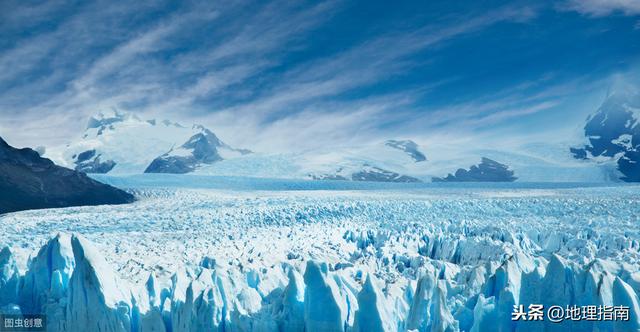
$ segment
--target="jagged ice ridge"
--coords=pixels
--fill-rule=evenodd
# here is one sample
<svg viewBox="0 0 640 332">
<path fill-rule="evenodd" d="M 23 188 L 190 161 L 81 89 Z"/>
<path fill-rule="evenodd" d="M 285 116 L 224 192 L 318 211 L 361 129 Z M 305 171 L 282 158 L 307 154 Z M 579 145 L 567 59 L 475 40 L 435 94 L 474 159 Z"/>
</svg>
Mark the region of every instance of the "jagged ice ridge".
<svg viewBox="0 0 640 332">
<path fill-rule="evenodd" d="M 379 191 L 369 192 L 279 192 L 263 193 L 198 190 L 137 189 L 141 200 L 129 206 L 108 206 L 21 212 L 0 217 L 0 225 L 8 230 L 0 256 L 0 306 L 3 312 L 45 312 L 51 331 L 157 331 L 459 331 L 632 331 L 639 328 L 640 250 L 638 219 L 640 207 L 635 187 L 616 187 L 544 190 L 463 190 L 445 189 L 410 192 Z M 631 309 L 629 322 L 511 322 L 513 304 L 584 304 L 626 305 Z M 85 235 L 61 233 L 46 242 L 31 259 L 24 260 L 31 247 L 59 228 Z M 96 215 L 104 216 L 101 224 L 95 225 Z"/>
</svg>

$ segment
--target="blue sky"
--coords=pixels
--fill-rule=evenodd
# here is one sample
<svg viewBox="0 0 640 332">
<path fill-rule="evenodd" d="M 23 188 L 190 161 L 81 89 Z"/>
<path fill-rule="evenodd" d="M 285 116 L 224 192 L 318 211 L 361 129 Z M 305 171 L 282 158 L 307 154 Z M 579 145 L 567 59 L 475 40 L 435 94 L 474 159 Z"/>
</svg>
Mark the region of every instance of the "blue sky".
<svg viewBox="0 0 640 332">
<path fill-rule="evenodd" d="M 412 138 L 420 142 L 471 141 L 479 145 L 539 138 L 568 141 L 582 127 L 585 117 L 596 109 L 609 89 L 637 82 L 640 53 L 640 0 L 572 0 L 548 2 L 460 1 L 408 1 L 392 4 L 386 1 L 332 1 L 320 2 L 270 1 L 176 2 L 52 1 L 40 2 L 7 0 L 0 2 L 0 135 L 16 146 L 61 145 L 82 133 L 88 117 L 102 109 L 115 108 L 149 116 L 205 124 L 230 143 L 262 151 L 286 151 L 334 145 L 358 144 L 390 138 Z"/>
</svg>

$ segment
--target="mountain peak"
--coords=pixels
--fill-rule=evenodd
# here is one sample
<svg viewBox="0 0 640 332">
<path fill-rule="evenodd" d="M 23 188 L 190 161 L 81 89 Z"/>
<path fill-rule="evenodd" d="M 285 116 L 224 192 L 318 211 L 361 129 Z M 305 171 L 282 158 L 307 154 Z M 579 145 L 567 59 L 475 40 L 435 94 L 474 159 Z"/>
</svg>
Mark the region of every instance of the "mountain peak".
<svg viewBox="0 0 640 332">
<path fill-rule="evenodd" d="M 168 127 L 171 126 L 179 128 L 186 128 L 186 127 L 177 122 L 173 122 L 167 119 L 164 119 L 161 123 Z M 155 119 L 153 121 L 155 124 Z"/>
<path fill-rule="evenodd" d="M 105 127 L 114 123 L 121 122 L 131 119 L 141 121 L 140 118 L 133 114 L 115 109 L 106 109 L 108 110 L 103 110 L 92 116 L 90 118 L 87 125 L 87 129 L 98 128 Z"/>
<path fill-rule="evenodd" d="M 90 117 L 87 125 L 87 129 L 98 128 L 104 129 L 105 128 L 116 123 L 131 121 L 149 124 L 149 125 L 156 126 L 159 122 L 167 127 L 188 128 L 179 123 L 166 119 L 159 121 L 155 119 L 148 119 L 144 120 L 137 115 L 129 112 L 113 108 L 111 109 L 102 110 Z M 193 128 L 205 128 L 202 126 L 198 125 L 194 125 Z"/>
<path fill-rule="evenodd" d="M 144 173 L 186 173 L 194 171 L 199 164 L 210 164 L 219 161 L 223 159 L 218 152 L 218 148 L 227 146 L 212 132 L 201 126 L 192 127 L 201 131 L 189 138 L 187 142 L 176 148 L 153 160 Z"/>
<path fill-rule="evenodd" d="M 410 140 L 387 140 L 385 143 L 387 146 L 403 151 L 409 155 L 416 162 L 426 161 L 426 157 L 419 149 L 418 145 L 414 141 Z"/>
<path fill-rule="evenodd" d="M 623 90 L 610 93 L 598 110 L 588 117 L 584 129 L 584 134 L 589 143 L 581 147 L 571 147 L 570 151 L 576 159 L 593 159 L 601 161 L 606 160 L 615 162 L 622 176 L 623 181 L 635 182 L 640 181 L 640 151 L 640 99 L 640 93 L 628 90 Z"/>
</svg>

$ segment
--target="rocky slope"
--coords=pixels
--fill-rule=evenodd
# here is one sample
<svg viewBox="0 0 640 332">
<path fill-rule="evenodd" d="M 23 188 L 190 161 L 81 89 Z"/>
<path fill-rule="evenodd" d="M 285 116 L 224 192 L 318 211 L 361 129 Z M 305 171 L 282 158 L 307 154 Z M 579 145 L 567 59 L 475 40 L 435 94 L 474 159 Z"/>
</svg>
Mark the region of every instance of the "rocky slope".
<svg viewBox="0 0 640 332">
<path fill-rule="evenodd" d="M 456 171 L 455 174 L 450 174 L 444 178 L 433 177 L 433 182 L 512 182 L 517 179 L 514 175 L 514 173 L 508 166 L 487 158 L 483 157 L 480 164 L 471 166 L 468 171 L 461 168 Z"/>
<path fill-rule="evenodd" d="M 27 148 L 21 149 L 13 148 L 0 137 L 0 214 L 15 211 L 31 209 L 63 207 L 85 205 L 116 204 L 128 203 L 133 201 L 132 195 L 116 188 L 98 182 L 88 177 L 83 173 L 58 166 L 48 159 L 40 157 L 36 151 Z"/>
<path fill-rule="evenodd" d="M 229 150 L 234 150 L 242 154 L 247 154 L 252 152 L 248 150 L 236 150 L 223 143 L 214 133 L 207 129 L 200 126 L 201 132 L 194 135 L 185 143 L 179 147 L 170 151 L 155 159 L 151 163 L 144 171 L 146 173 L 172 173 L 177 174 L 193 172 L 199 165 L 208 164 L 223 160 L 217 149 L 225 148 Z"/>
</svg>

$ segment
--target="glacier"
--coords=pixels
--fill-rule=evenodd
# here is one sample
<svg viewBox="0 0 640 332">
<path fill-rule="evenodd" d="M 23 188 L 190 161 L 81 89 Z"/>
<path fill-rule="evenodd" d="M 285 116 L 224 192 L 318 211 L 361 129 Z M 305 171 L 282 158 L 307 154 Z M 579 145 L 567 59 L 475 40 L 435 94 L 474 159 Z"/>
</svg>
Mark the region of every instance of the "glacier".
<svg viewBox="0 0 640 332">
<path fill-rule="evenodd" d="M 240 180 L 217 189 L 161 183 L 155 185 L 124 177 L 110 179 L 134 193 L 139 200 L 129 205 L 81 207 L 16 212 L 0 216 L 0 313 L 46 314 L 48 331 L 636 331 L 640 330 L 640 196 L 636 185 L 475 184 L 451 186 L 402 185 L 328 184 L 324 181 L 259 183 L 251 186 Z M 512 321 L 513 305 L 626 305 L 630 312 L 628 321 Z"/>
</svg>

